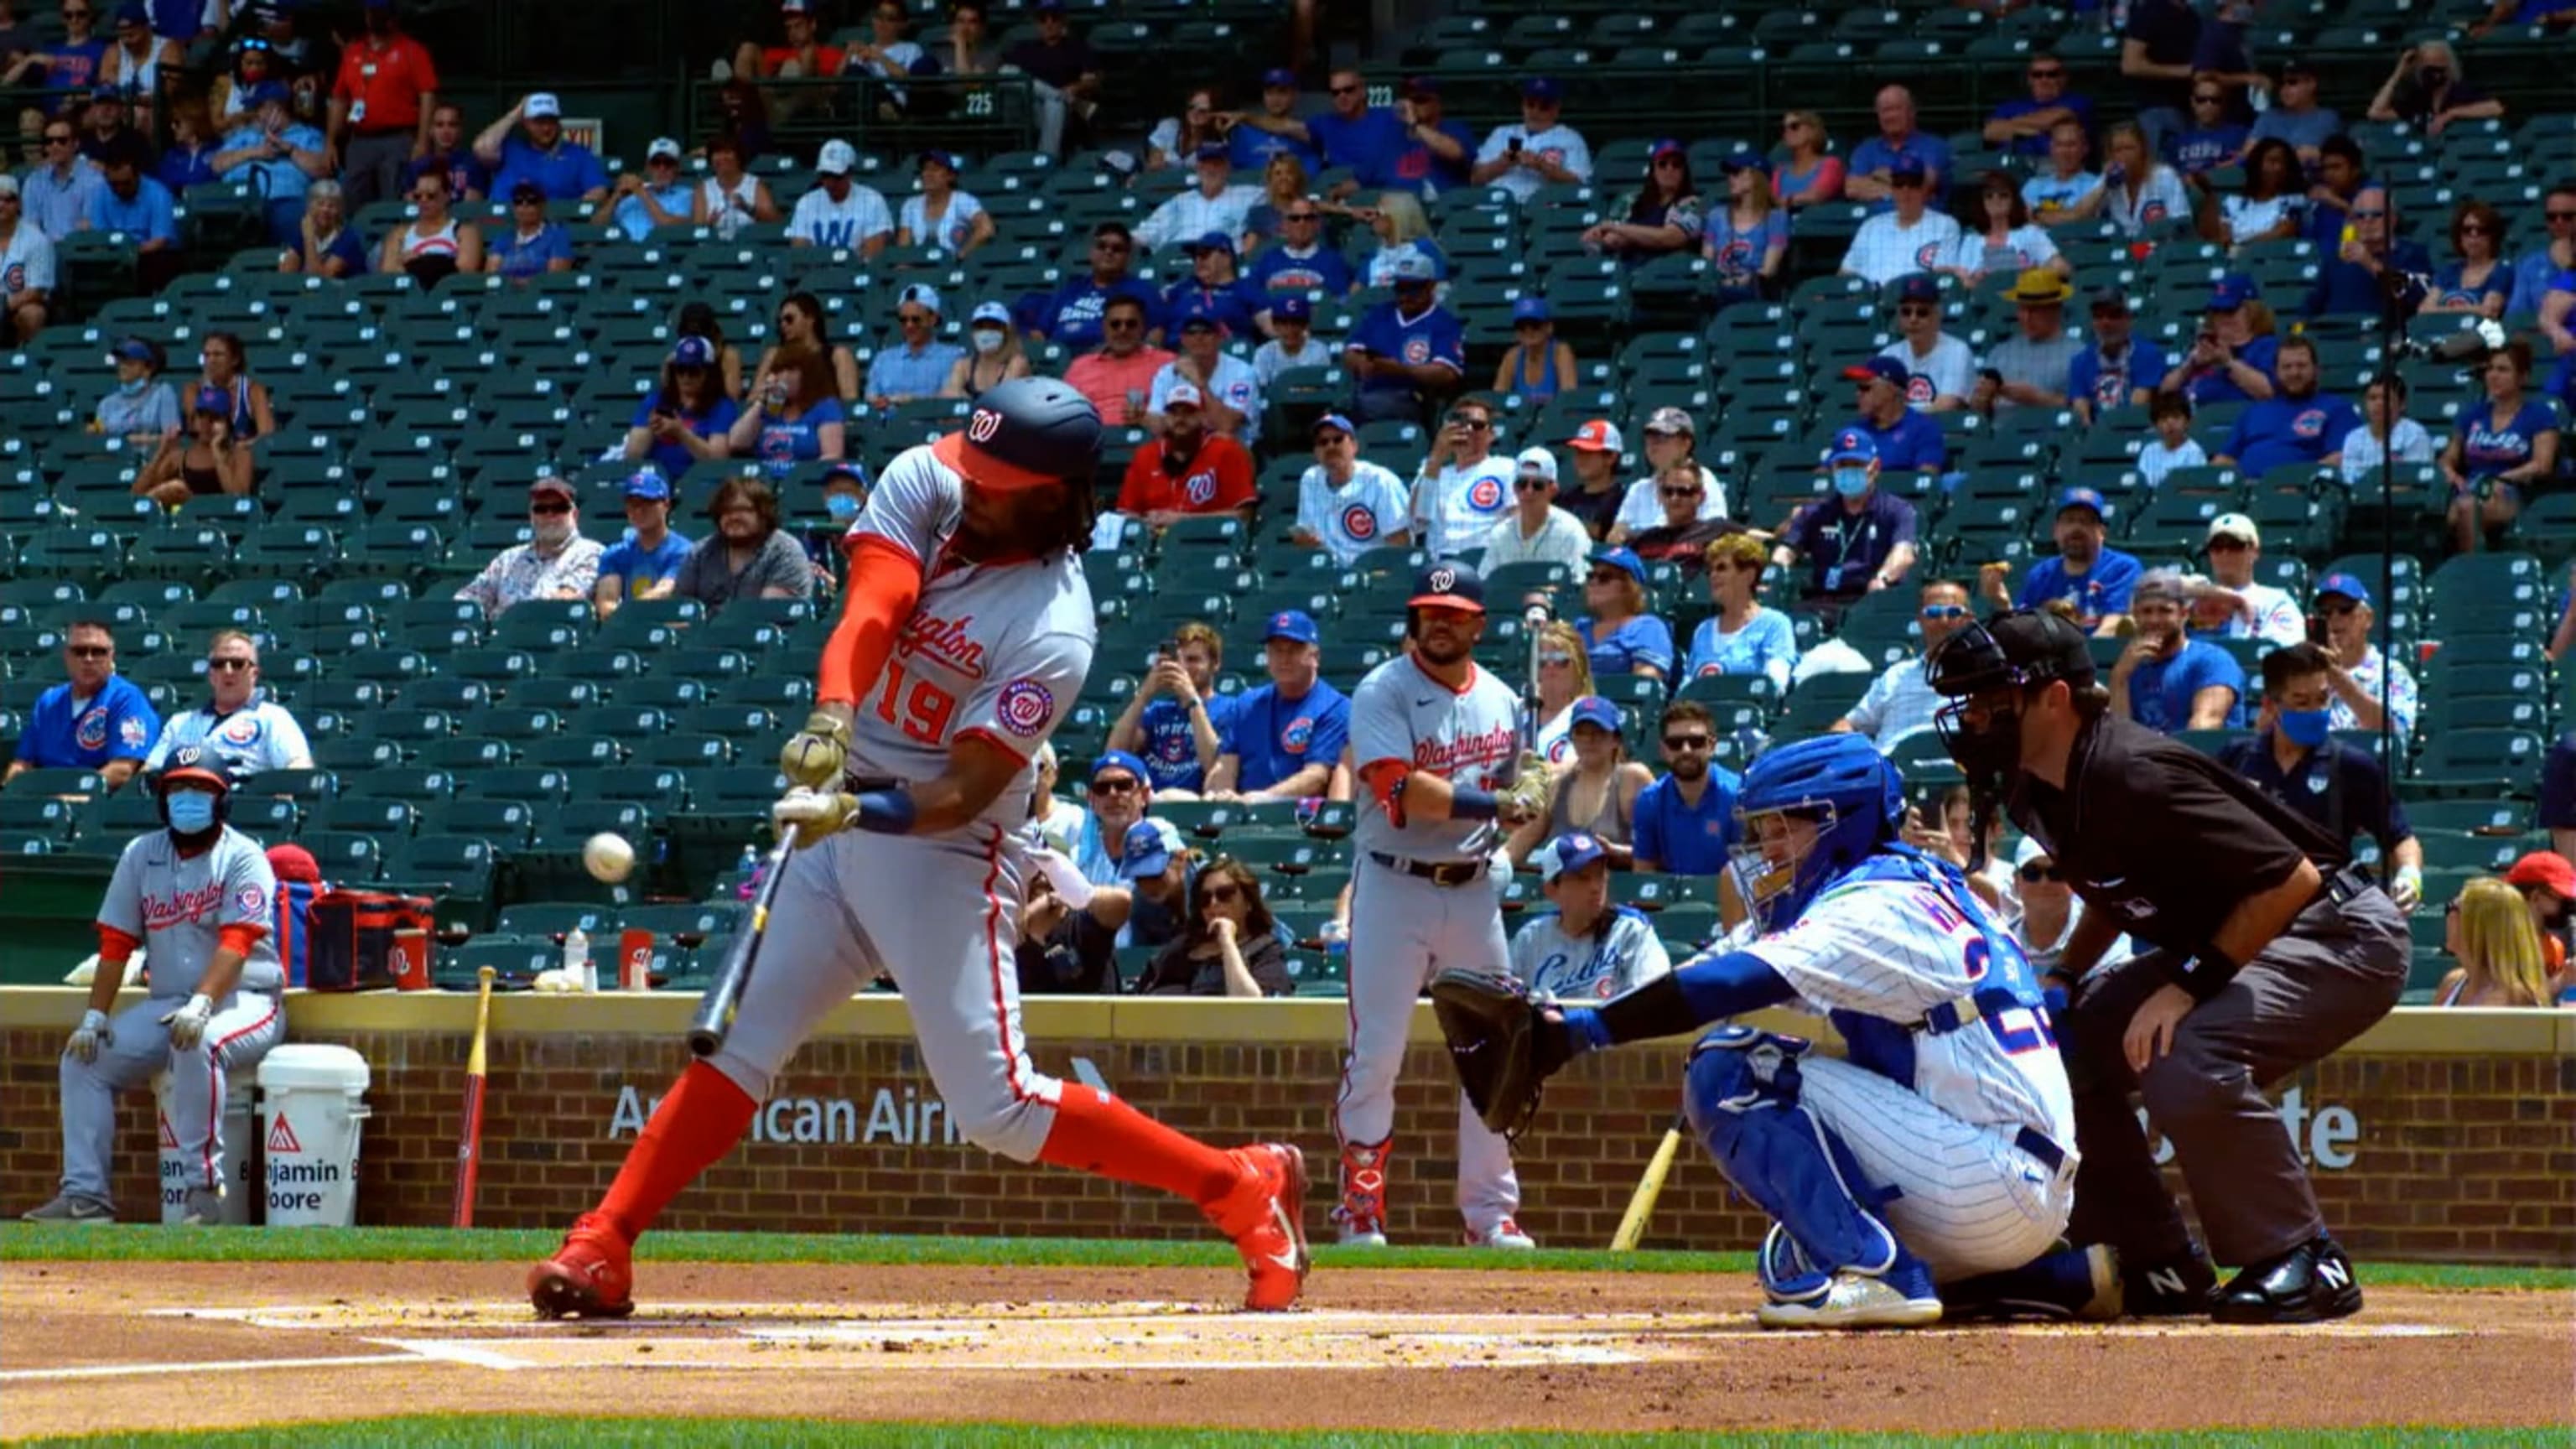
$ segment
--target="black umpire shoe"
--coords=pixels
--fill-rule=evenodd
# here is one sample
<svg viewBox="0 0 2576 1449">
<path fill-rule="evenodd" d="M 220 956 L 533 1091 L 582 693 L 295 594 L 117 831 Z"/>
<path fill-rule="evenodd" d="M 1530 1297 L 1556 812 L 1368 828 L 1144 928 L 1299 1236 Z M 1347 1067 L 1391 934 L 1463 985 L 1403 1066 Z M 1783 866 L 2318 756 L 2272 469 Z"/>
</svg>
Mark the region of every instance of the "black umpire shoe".
<svg viewBox="0 0 2576 1449">
<path fill-rule="evenodd" d="M 2217 1280 L 2213 1266 L 2194 1244 L 2187 1253 L 2163 1259 L 2133 1259 L 2123 1255 L 2120 1261 L 2123 1313 L 2131 1317 L 2184 1317 L 2210 1314 Z"/>
<path fill-rule="evenodd" d="M 2313 1323 L 2350 1316 L 2361 1311 L 2364 1296 L 2349 1258 L 2331 1238 L 2320 1236 L 2266 1263 L 2248 1267 L 2216 1294 L 2211 1311 L 2214 1322 L 2253 1325 Z"/>
</svg>

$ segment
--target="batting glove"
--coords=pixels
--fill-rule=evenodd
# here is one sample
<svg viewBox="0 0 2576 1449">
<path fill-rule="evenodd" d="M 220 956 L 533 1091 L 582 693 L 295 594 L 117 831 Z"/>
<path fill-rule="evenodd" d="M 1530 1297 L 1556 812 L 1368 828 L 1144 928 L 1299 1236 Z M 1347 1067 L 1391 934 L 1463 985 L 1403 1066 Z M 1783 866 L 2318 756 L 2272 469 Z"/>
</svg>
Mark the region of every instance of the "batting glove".
<svg viewBox="0 0 2576 1449">
<path fill-rule="evenodd" d="M 102 1045 L 113 1041 L 106 1014 L 96 1009 L 86 1010 L 80 1026 L 68 1038 L 65 1050 L 66 1054 L 84 1063 L 94 1062 Z"/>
<path fill-rule="evenodd" d="M 2411 913 L 2422 900 L 2422 872 L 2419 867 L 2407 866 L 2396 869 L 2387 892 L 2402 913 Z"/>
<path fill-rule="evenodd" d="M 199 1045 L 213 1009 L 212 999 L 202 993 L 191 996 L 184 1006 L 160 1018 L 160 1023 L 168 1029 L 171 1046 L 178 1051 L 192 1051 Z"/>
<path fill-rule="evenodd" d="M 797 786 L 819 791 L 839 784 L 845 769 L 852 736 L 850 725 L 829 711 L 817 710 L 810 714 L 802 730 L 783 747 L 780 758 L 780 770 Z"/>
<path fill-rule="evenodd" d="M 857 809 L 856 797 L 846 793 L 822 791 L 798 786 L 772 805 L 773 827 L 781 832 L 795 826 L 799 849 L 814 844 L 848 827 Z"/>
</svg>

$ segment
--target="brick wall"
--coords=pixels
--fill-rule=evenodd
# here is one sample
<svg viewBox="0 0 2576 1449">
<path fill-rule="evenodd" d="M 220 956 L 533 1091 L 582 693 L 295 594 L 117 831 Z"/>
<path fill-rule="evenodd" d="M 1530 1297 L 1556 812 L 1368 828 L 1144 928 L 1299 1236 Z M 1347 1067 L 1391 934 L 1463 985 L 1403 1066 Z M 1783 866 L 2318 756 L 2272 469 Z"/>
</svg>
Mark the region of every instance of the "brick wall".
<svg viewBox="0 0 2576 1449">
<path fill-rule="evenodd" d="M 2558 1056 L 2360 1054 L 2332 1058 L 2295 1078 L 2299 1141 L 2321 1148 L 2315 1174 L 2330 1222 L 2358 1254 L 2390 1258 L 2576 1265 L 2576 1059 Z M 932 1090 L 907 1037 L 824 1035 L 803 1051 L 773 1097 L 775 1118 L 792 1139 L 802 1099 L 847 1099 L 848 1111 L 803 1111 L 808 1127 L 871 1140 L 748 1142 L 677 1202 L 662 1223 L 671 1228 L 1096 1236 L 1196 1236 L 1205 1230 L 1185 1203 L 1070 1173 L 1019 1167 L 932 1130 L 928 1143 L 902 1143 Z M 633 1134 L 609 1135 L 623 1089 L 639 1114 L 685 1064 L 685 1049 L 672 1034 L 510 1034 L 492 1038 L 478 1222 L 494 1226 L 557 1227 L 588 1206 L 612 1175 Z M 1041 1067 L 1075 1076 L 1077 1057 L 1141 1110 L 1222 1143 L 1281 1136 L 1305 1146 L 1318 1178 L 1309 1231 L 1324 1232 L 1333 1150 L 1327 1108 L 1341 1053 L 1334 1044 L 1057 1039 L 1039 1044 Z M 1606 1246 L 1679 1095 L 1676 1056 L 1666 1050 L 1636 1050 L 1588 1057 L 1551 1085 L 1540 1123 L 1518 1151 L 1527 1229 L 1551 1246 Z M 361 1222 L 434 1225 L 447 1221 L 466 1038 L 458 1032 L 297 1029 L 297 1041 L 339 1041 L 363 1053 L 375 1069 L 360 1177 Z M 1399 1090 L 1391 1233 L 1401 1243 L 1454 1241 L 1454 1096 L 1442 1051 L 1415 1044 Z M 50 1195 L 59 1163 L 54 1064 L 61 1031 L 10 1025 L 0 1061 L 0 1203 L 18 1212 Z M 1647 1246 L 1750 1248 L 1761 1226 L 1697 1150 L 1686 1146 L 1657 1211 Z M 149 1095 L 134 1092 L 121 1109 L 116 1198 L 129 1217 L 151 1212 L 154 1164 Z"/>
</svg>

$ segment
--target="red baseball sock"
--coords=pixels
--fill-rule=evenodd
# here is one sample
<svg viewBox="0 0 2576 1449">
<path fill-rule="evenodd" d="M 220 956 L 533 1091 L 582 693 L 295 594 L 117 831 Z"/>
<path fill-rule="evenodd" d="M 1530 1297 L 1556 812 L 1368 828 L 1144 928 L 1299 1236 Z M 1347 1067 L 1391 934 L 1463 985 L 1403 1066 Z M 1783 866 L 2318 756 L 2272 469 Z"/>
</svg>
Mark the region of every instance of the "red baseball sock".
<svg viewBox="0 0 2576 1449">
<path fill-rule="evenodd" d="M 1039 1154 L 1041 1161 L 1118 1180 L 1160 1188 L 1204 1207 L 1222 1198 L 1238 1181 L 1239 1171 L 1228 1154 L 1147 1117 L 1120 1100 L 1078 1083 L 1064 1082 L 1053 1127 Z"/>
<path fill-rule="evenodd" d="M 692 1062 L 646 1124 L 598 1209 L 620 1229 L 630 1243 L 651 1225 L 671 1199 L 736 1145 L 748 1128 L 758 1105 L 736 1082 L 706 1062 Z"/>
</svg>

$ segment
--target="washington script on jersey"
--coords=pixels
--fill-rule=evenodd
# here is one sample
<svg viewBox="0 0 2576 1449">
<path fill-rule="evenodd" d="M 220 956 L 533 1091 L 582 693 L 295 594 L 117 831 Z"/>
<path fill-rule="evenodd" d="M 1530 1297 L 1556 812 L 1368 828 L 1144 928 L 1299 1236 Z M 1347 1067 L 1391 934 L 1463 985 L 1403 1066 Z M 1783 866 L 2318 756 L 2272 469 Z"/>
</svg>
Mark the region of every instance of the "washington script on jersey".
<svg viewBox="0 0 2576 1449">
<path fill-rule="evenodd" d="M 907 654 L 926 654 L 952 666 L 963 674 L 980 677 L 983 672 L 984 645 L 972 637 L 973 614 L 962 615 L 953 620 L 944 620 L 923 611 L 917 611 L 906 624 L 902 647 Z"/>
<path fill-rule="evenodd" d="M 218 905 L 224 892 L 224 882 L 211 879 L 198 887 L 166 895 L 144 894 L 141 903 L 147 929 L 160 930 L 181 922 L 200 919 Z M 245 913 L 255 913 L 264 908 L 263 894 L 255 888 L 244 888 L 242 907 Z"/>
<path fill-rule="evenodd" d="M 1505 723 L 1482 733 L 1464 735 L 1452 740 L 1425 739 L 1414 742 L 1412 764 L 1414 768 L 1450 774 L 1461 768 L 1483 765 L 1498 765 L 1513 758 L 1517 750 L 1516 730 Z"/>
</svg>

